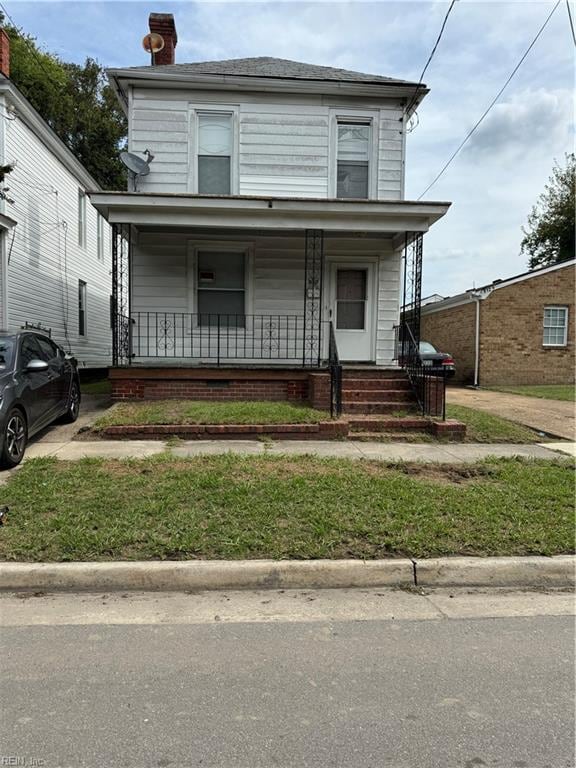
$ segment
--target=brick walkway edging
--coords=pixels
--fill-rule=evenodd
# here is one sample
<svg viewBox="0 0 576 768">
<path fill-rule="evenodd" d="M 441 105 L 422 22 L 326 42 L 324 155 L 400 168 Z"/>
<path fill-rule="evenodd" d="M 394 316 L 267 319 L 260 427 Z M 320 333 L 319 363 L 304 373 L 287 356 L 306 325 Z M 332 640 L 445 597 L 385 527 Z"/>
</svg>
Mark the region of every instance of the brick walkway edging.
<svg viewBox="0 0 576 768">
<path fill-rule="evenodd" d="M 344 419 L 330 421 L 306 424 L 271 424 L 267 425 L 249 424 L 179 425 L 118 425 L 105 427 L 97 432 L 101 436 L 112 440 L 133 439 L 165 439 L 170 436 L 185 439 L 252 439 L 264 436 L 270 439 L 339 439 L 351 436 L 350 423 Z M 456 440 L 464 439 L 466 426 L 460 422 L 453 420 L 427 422 L 427 431 L 434 435 Z M 415 424 L 421 428 L 421 422 L 409 419 L 397 419 L 397 421 L 403 423 L 402 428 L 409 430 Z M 385 422 L 390 425 L 395 421 L 390 419 Z"/>
<path fill-rule="evenodd" d="M 130 562 L 0 563 L 0 590 L 68 591 L 117 591 L 140 590 L 176 591 L 185 590 L 340 588 L 367 587 L 404 587 L 574 588 L 576 559 L 572 554 L 549 557 L 457 557 L 430 559 L 344 560 L 273 561 L 269 560 L 227 561 L 215 560 Z"/>
</svg>

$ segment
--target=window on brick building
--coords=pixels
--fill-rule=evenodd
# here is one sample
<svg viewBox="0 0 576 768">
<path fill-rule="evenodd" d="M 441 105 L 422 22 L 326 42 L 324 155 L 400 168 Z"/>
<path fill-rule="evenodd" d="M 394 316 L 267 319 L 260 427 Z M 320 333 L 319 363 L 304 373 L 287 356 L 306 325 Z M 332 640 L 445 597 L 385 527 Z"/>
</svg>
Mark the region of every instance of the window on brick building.
<svg viewBox="0 0 576 768">
<path fill-rule="evenodd" d="M 549 306 L 544 308 L 543 331 L 543 346 L 567 346 L 568 315 L 568 308 L 560 306 Z"/>
</svg>

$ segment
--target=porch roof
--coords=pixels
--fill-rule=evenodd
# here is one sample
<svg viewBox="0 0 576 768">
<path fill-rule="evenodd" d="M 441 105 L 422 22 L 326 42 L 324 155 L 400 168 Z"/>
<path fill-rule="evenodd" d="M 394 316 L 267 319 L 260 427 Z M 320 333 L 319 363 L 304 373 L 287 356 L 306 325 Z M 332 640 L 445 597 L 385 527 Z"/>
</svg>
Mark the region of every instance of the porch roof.
<svg viewBox="0 0 576 768">
<path fill-rule="evenodd" d="M 391 236 L 407 232 L 426 232 L 432 224 L 443 216 L 450 206 L 450 202 L 321 199 L 317 198 L 271 197 L 238 195 L 227 196 L 169 193 L 111 192 L 89 192 L 92 204 L 111 223 L 184 227 L 207 227 L 300 230 L 309 229 L 322 229 L 326 231 L 380 233 Z"/>
</svg>

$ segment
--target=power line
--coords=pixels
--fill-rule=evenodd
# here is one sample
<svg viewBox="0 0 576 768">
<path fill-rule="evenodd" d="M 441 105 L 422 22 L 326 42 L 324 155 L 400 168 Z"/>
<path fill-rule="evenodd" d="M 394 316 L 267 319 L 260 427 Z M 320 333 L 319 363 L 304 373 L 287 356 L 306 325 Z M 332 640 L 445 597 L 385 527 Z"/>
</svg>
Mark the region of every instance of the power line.
<svg viewBox="0 0 576 768">
<path fill-rule="evenodd" d="M 571 31 L 572 36 L 574 44 L 576 45 L 576 36 L 574 24 L 570 7 L 570 3 L 569 0 L 566 0 L 566 6 L 568 14 Z"/>
<path fill-rule="evenodd" d="M 25 34 L 21 34 L 20 36 L 27 46 L 37 61 L 41 68 L 50 80 L 54 79 L 53 78 L 53 72 L 52 74 L 45 68 L 44 63 L 41 59 L 36 49 L 30 42 L 28 38 Z M 0 7 L 5 15 L 16 30 L 20 33 L 20 28 L 16 24 L 2 3 L 0 3 Z"/>
<path fill-rule="evenodd" d="M 539 38 L 562 0 L 558 0 L 536 35 L 512 72 L 500 90 L 474 126 L 468 133 L 446 163 L 441 170 L 433 180 L 420 195 L 417 200 L 421 199 L 441 177 L 453 161 L 470 138 L 480 125 L 496 103 Z"/>
<path fill-rule="evenodd" d="M 406 115 L 410 110 L 410 109 L 415 102 L 417 97 L 418 91 L 422 83 L 423 79 L 428 67 L 431 62 L 442 37 L 448 18 L 457 0 L 452 0 L 452 1 L 445 15 L 439 34 L 421 74 L 413 95 L 405 110 Z"/>
</svg>

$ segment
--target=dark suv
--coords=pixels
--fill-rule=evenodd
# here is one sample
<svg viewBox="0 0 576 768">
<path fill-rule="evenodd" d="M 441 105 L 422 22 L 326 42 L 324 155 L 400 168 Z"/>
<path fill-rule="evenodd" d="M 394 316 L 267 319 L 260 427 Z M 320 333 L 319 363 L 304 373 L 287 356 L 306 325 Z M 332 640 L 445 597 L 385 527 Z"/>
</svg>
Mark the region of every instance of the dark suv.
<svg viewBox="0 0 576 768">
<path fill-rule="evenodd" d="M 36 331 L 23 330 L 13 333 L 0 331 L 0 468 L 14 467 L 22 460 L 29 437 L 59 418 L 73 423 L 78 417 L 80 405 L 80 387 L 76 361 L 72 358 L 46 334 Z"/>
</svg>

